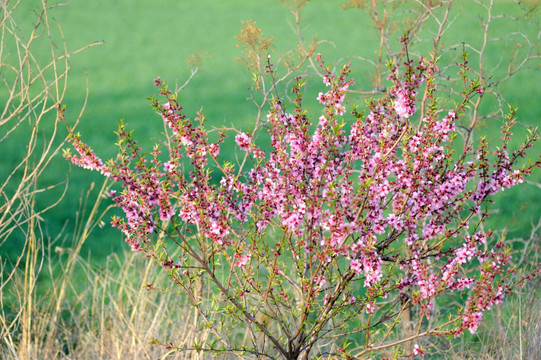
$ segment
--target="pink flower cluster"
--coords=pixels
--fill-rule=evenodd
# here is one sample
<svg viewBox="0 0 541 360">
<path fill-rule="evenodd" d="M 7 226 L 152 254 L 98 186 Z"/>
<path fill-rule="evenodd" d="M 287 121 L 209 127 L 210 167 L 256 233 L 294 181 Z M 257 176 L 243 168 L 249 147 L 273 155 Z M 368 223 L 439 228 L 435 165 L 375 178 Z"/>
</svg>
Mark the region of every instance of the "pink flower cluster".
<svg viewBox="0 0 541 360">
<path fill-rule="evenodd" d="M 403 75 L 403 80 L 400 78 L 397 67 L 393 66 L 391 69 L 391 74 L 388 79 L 393 81 L 395 85 L 390 91 L 390 95 L 394 102 L 394 109 L 399 118 L 403 118 L 407 119 L 413 116 L 416 110 L 416 102 L 417 90 L 421 84 L 425 80 L 424 71 L 426 70 L 424 62 L 420 62 L 418 66 L 418 72 L 414 71 L 411 60 L 408 60 L 405 67 L 406 72 Z"/>
<path fill-rule="evenodd" d="M 109 167 L 105 165 L 101 158 L 99 158 L 87 144 L 83 143 L 80 139 L 80 134 L 74 134 L 69 137 L 69 141 L 72 145 L 79 155 L 71 154 L 72 153 L 68 150 L 64 152 L 64 156 L 67 160 L 72 162 L 72 163 L 85 169 L 93 170 L 97 171 L 106 176 L 110 175 Z"/>
<path fill-rule="evenodd" d="M 239 133 L 235 138 L 236 143 L 239 147 L 241 149 L 245 151 L 248 151 L 250 148 L 250 138 L 248 134 L 244 133 Z"/>
</svg>

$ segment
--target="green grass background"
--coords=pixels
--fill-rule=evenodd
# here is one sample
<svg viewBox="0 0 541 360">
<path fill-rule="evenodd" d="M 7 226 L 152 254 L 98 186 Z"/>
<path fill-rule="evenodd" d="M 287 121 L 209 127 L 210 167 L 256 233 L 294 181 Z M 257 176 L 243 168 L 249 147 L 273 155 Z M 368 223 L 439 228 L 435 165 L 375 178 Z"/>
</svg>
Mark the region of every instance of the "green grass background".
<svg viewBox="0 0 541 360">
<path fill-rule="evenodd" d="M 241 28 L 241 21 L 254 20 L 265 36 L 274 36 L 276 58 L 295 46 L 297 39 L 292 27 L 294 19 L 279 0 L 224 0 L 166 0 L 154 1 L 132 0 L 73 0 L 69 6 L 58 7 L 49 13 L 61 26 L 69 52 L 98 41 L 104 43 L 70 57 L 71 70 L 66 100 L 68 121 L 76 118 L 84 102 L 88 80 L 88 101 L 78 130 L 99 155 L 106 159 L 115 154 L 115 130 L 120 119 L 125 119 L 143 145 L 151 146 L 163 130 L 160 117 L 155 114 L 146 98 L 154 94 L 153 79 L 160 76 L 172 85 L 184 83 L 190 73 L 190 66 L 184 60 L 193 53 L 201 53 L 203 62 L 199 72 L 179 96 L 187 115 L 192 117 L 202 107 L 210 125 L 233 125 L 242 129 L 250 129 L 257 110 L 248 100 L 251 75 L 234 59 L 242 54 L 235 38 Z M 344 10 L 342 1 L 314 0 L 307 3 L 303 15 L 303 29 L 307 42 L 315 37 L 329 41 L 321 44 L 319 50 L 328 64 L 339 63 L 352 60 L 357 87 L 369 90 L 372 69 L 355 57 L 375 58 L 378 44 L 375 30 L 366 15 L 358 10 Z M 101 183 L 101 176 L 69 165 L 60 157 L 54 161 L 43 180 L 43 184 L 53 184 L 63 180 L 69 173 L 70 183 L 67 195 L 59 207 L 47 215 L 46 228 L 51 239 L 57 236 L 66 222 L 73 224 L 80 198 L 91 182 Z M 505 192 L 497 198 L 500 213 L 490 221 L 492 226 L 508 226 L 514 236 L 529 234 L 529 221 L 538 219 L 541 212 L 540 190 L 528 184 Z M 503 85 L 501 89 L 508 102 L 519 107 L 519 122 L 537 126 L 541 117 L 539 60 Z M 479 7 L 468 1 L 461 1 L 453 9 L 454 26 L 445 38 L 446 44 L 459 44 L 463 41 L 476 44 L 480 41 Z M 96 230 L 84 249 L 96 262 L 124 246 L 120 233 L 107 225 Z M 492 33 L 496 36 L 507 35 L 520 30 L 532 36 L 540 30 L 518 22 L 497 20 Z M 509 44 L 493 43 L 488 50 L 490 64 L 495 65 L 511 51 Z M 22 19 L 40 6 L 39 1 L 28 0 L 22 3 L 18 10 Z M 498 138 L 499 124 L 487 123 L 477 133 L 486 132 L 492 140 Z M 502 1 L 496 9 L 506 14 L 517 12 L 512 2 Z M 309 84 L 307 97 L 313 97 L 319 89 Z M 539 156 L 540 148 L 538 144 L 530 153 L 535 159 Z M 503 75 L 500 68 L 493 74 L 496 78 Z M 70 226 L 64 236 L 69 244 Z M 539 182 L 541 178 L 538 170 L 533 179 Z M 524 135 L 524 129 L 518 129 L 518 139 Z M 42 199 L 44 205 L 49 199 Z"/>
</svg>

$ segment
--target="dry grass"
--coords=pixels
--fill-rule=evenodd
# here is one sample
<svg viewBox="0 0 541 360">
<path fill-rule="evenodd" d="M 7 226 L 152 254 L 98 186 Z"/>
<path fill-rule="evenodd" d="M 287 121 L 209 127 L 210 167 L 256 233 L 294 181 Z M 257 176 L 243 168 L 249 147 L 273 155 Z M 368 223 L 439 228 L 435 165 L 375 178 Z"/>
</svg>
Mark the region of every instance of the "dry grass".
<svg viewBox="0 0 541 360">
<path fill-rule="evenodd" d="M 25 283 L 25 275 L 22 271 L 15 274 L 8 289 L 11 293 L 1 295 L 17 299 L 11 313 L 2 319 L 17 323 L 3 336 L 0 357 L 4 359 L 172 359 L 196 359 L 200 356 L 194 352 L 175 353 L 160 346 L 152 346 L 148 343 L 156 338 L 172 341 L 177 346 L 188 346 L 206 334 L 197 331 L 192 311 L 179 295 L 171 292 L 147 291 L 146 284 L 164 284 L 165 273 L 135 254 L 113 255 L 109 257 L 103 269 L 94 269 L 76 253 L 72 252 L 63 257 L 63 264 L 72 261 L 74 277 L 50 277 L 50 290 L 35 288 L 43 296 L 39 299 L 23 299 L 24 293 L 15 291 Z M 30 313 L 31 324 L 15 319 L 17 307 L 29 302 L 33 303 Z M 61 290 L 67 292 L 63 300 L 57 301 Z M 53 269 L 53 274 L 59 274 L 58 269 Z"/>
<path fill-rule="evenodd" d="M 171 340 L 177 346 L 190 345 L 204 334 L 197 332 L 190 309 L 178 294 L 156 291 L 147 291 L 145 284 L 162 282 L 164 274 L 151 264 L 144 264 L 141 258 L 130 254 L 121 257 L 112 256 L 108 259 L 105 268 L 100 270 L 92 269 L 81 257 L 76 259 L 76 272 L 84 272 L 86 279 L 60 279 L 57 284 L 53 282 L 53 288 L 57 289 L 64 286 L 70 289 L 69 295 L 64 302 L 57 303 L 54 295 L 55 291 L 44 292 L 44 298 L 32 307 L 32 327 L 26 330 L 31 340 L 22 343 L 24 323 L 6 335 L 3 340 L 3 347 L 0 357 L 4 359 L 133 359 L 196 359 L 200 356 L 194 352 L 175 353 L 160 346 L 148 345 L 155 338 Z M 23 279 L 14 278 L 14 286 L 18 286 Z"/>
<path fill-rule="evenodd" d="M 180 347 L 191 347 L 194 342 L 203 340 L 208 336 L 196 322 L 193 310 L 178 293 L 163 291 L 147 291 L 146 284 L 167 284 L 166 273 L 136 254 L 127 253 L 122 256 L 111 255 L 102 269 L 92 268 L 87 262 L 77 255 L 74 260 L 74 273 L 82 274 L 86 277 L 51 279 L 54 290 L 64 286 L 69 289 L 67 298 L 59 305 L 56 301 L 52 289 L 43 299 L 35 301 L 31 311 L 32 327 L 26 330 L 31 340 L 23 343 L 23 328 L 15 328 L 2 339 L 0 350 L 0 358 L 5 359 L 195 359 L 210 358 L 210 354 L 204 354 L 193 351 L 177 352 L 148 344 L 155 338 L 170 341 Z M 539 359 L 541 343 L 541 291 L 538 282 L 518 293 L 496 308 L 481 326 L 476 336 L 441 343 L 431 358 L 463 360 L 470 359 Z M 15 288 L 24 280 L 22 275 L 13 279 Z M 64 263 L 71 254 L 65 254 Z"/>
</svg>

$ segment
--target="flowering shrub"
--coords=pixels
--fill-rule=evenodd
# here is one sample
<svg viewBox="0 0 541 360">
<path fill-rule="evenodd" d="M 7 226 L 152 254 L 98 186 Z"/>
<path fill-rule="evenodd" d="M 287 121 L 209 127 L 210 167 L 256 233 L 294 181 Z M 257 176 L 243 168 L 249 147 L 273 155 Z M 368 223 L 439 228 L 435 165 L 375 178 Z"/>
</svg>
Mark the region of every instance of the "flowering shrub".
<svg viewBox="0 0 541 360">
<path fill-rule="evenodd" d="M 207 328 L 215 335 L 211 339 L 203 332 L 190 348 L 155 338 L 151 343 L 183 351 L 203 351 L 261 358 L 391 358 L 423 356 L 438 338 L 476 332 L 485 312 L 505 299 L 514 287 L 531 279 L 537 272 L 521 277 L 514 271 L 509 243 L 484 228 L 491 196 L 523 181 L 540 161 L 521 167 L 521 159 L 538 136 L 534 133 L 518 149 L 509 149 L 515 109 L 510 109 L 499 146 L 493 149 L 484 138 L 474 147 L 472 139 L 480 120 L 503 116 L 500 95 L 495 87 L 536 57 L 538 41 L 520 32 L 497 40 L 523 44 L 524 50 L 510 53 L 506 75 L 489 83 L 486 69 L 494 69 L 484 51 L 498 37 L 489 33 L 489 26 L 497 17 L 493 3 L 475 2 L 485 12 L 481 24 L 482 42 L 462 44 L 463 56 L 458 73 L 453 69 L 455 60 L 446 60 L 461 43 L 446 37 L 453 1 L 404 2 L 348 0 L 345 7 L 362 9 L 372 21 L 380 37 L 377 59 L 359 59 L 373 71 L 373 90 L 354 89 L 349 64 L 336 71 L 329 70 L 315 51 L 319 42 L 304 43 L 299 16 L 306 0 L 281 0 L 294 16 L 299 48 L 280 60 L 285 69 L 275 67 L 266 55 L 272 48 L 272 38 L 264 38 L 254 22 L 247 22 L 237 38 L 244 55 L 238 59 L 245 64 L 255 80 L 251 99 L 259 109 L 250 133 L 228 128 L 208 130 L 202 113 L 192 120 L 186 117 L 177 96 L 159 77 L 155 82 L 160 94 L 151 101 L 167 127 L 164 141 L 149 153 L 143 152 L 123 123 L 118 132 L 119 156 L 105 164 L 76 134 L 70 138 L 77 154 L 66 153 L 66 157 L 78 165 L 99 171 L 123 186 L 111 195 L 125 216 L 112 219 L 134 251 L 142 252 L 170 273 L 171 286 L 163 291 L 179 291 L 193 302 L 198 326 Z M 320 112 L 309 112 L 302 94 L 305 77 L 297 77 L 289 95 L 278 87 L 306 66 L 324 81 L 317 99 Z M 407 48 L 426 41 L 420 31 L 431 22 L 438 30 L 430 32 L 431 58 L 412 61 Z M 366 114 L 358 111 L 351 94 L 382 96 L 370 101 Z M 481 98 L 494 97 L 500 105 L 481 115 Z M 393 36 L 402 31 L 410 36 L 401 48 L 393 46 Z M 476 65 L 471 69 L 465 49 L 471 50 Z M 443 103 L 444 98 L 457 100 L 453 107 Z M 524 19 L 531 13 L 519 3 Z M 388 58 L 392 62 L 386 71 L 384 65 Z M 161 285 L 145 284 L 149 290 Z"/>
<path fill-rule="evenodd" d="M 75 134 L 70 138 L 77 155 L 66 151 L 65 156 L 75 164 L 100 172 L 123 186 L 110 196 L 125 215 L 113 218 L 112 224 L 123 232 L 132 250 L 145 253 L 169 272 L 174 286 L 191 298 L 203 325 L 211 328 L 216 339 L 202 339 L 190 349 L 240 353 L 265 357 L 302 358 L 315 355 L 363 357 L 374 353 L 389 357 L 422 355 L 424 351 L 417 339 L 476 331 L 485 311 L 504 300 L 514 286 L 530 279 L 531 275 L 512 282 L 509 277 L 514 271 L 505 241 L 496 238 L 494 247 L 487 246 L 492 235 L 481 227 L 488 214 L 483 205 L 496 193 L 520 183 L 541 161 L 520 168 L 516 165 L 537 138 L 535 134 L 516 150 L 507 149 L 514 120 L 513 109 L 502 129 L 501 145 L 493 151 L 483 139 L 475 146 L 457 144 L 456 125 L 468 100 L 484 91 L 481 84 L 469 80 L 462 103 L 451 109 L 441 109 L 437 101 L 438 89 L 433 81 L 439 69 L 433 60 L 421 59 L 390 66 L 392 86 L 385 96 L 370 102 L 366 117 L 344 102 L 352 81 L 348 64 L 334 75 L 316 55 L 327 89 L 316 97 L 323 108 L 316 124 L 312 123 L 303 105 L 303 79 L 299 76 L 292 88 L 292 104 L 277 95 L 270 100 L 265 124 L 270 140 L 270 148 L 261 148 L 255 141 L 260 131 L 221 130 L 215 141 L 210 141 L 202 113 L 192 120 L 185 116 L 176 96 L 159 77 L 155 82 L 161 96 L 151 101 L 168 128 L 165 145 L 157 145 L 146 155 L 122 123 L 118 132 L 119 157 L 105 163 Z M 219 160 L 229 132 L 233 131 L 238 154 L 242 154 L 238 165 Z M 438 304 L 451 296 L 457 301 L 443 318 L 438 312 Z M 419 119 L 417 94 L 423 85 L 428 105 Z M 269 57 L 266 71 L 271 80 L 276 76 Z M 174 344 L 157 340 L 153 343 L 175 348 Z"/>
</svg>

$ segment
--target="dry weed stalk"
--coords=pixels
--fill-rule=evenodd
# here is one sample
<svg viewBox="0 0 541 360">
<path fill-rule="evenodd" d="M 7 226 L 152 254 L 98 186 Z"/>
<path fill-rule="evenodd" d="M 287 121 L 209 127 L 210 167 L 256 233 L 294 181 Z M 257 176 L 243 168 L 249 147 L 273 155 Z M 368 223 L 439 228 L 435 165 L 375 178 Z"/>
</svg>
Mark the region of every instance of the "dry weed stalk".
<svg viewBox="0 0 541 360">
<path fill-rule="evenodd" d="M 59 5 L 50 5 L 44 0 L 40 4 L 29 34 L 20 27 L 20 1 L 0 1 L 0 94 L 2 105 L 0 116 L 0 148 L 17 159 L 14 163 L 3 163 L 0 181 L 0 246 L 4 255 L 0 256 L 0 337 L 13 357 L 23 359 L 35 358 L 40 351 L 51 352 L 55 341 L 55 330 L 60 311 L 60 305 L 65 295 L 63 290 L 48 305 L 56 309 L 44 314 L 37 314 L 36 310 L 42 306 L 43 300 L 37 298 L 37 281 L 44 268 L 47 246 L 43 226 L 45 213 L 54 208 L 66 194 L 68 180 L 46 187 L 39 181 L 65 143 L 65 134 L 60 131 L 56 120 L 58 107 L 65 97 L 70 56 L 95 44 L 69 53 L 64 43 L 61 28 L 51 23 L 48 13 L 51 8 Z M 36 205 L 45 193 L 50 195 L 45 205 Z M 22 143 L 16 144 L 14 137 L 25 139 Z M 55 40 L 61 40 L 59 47 Z"/>
</svg>

